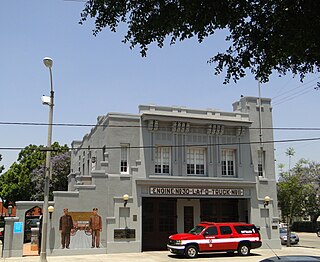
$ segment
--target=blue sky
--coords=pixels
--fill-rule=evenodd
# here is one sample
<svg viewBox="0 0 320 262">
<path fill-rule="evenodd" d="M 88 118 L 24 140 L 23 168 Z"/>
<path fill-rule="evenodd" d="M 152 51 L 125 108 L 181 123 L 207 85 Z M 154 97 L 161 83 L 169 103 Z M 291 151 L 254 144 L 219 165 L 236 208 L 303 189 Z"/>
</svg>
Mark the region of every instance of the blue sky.
<svg viewBox="0 0 320 262">
<path fill-rule="evenodd" d="M 125 33 L 122 26 L 116 34 L 106 29 L 96 37 L 92 36 L 93 19 L 82 25 L 78 24 L 84 3 L 71 1 L 55 0 L 48 1 L 38 0 L 4 0 L 0 9 L 1 49 L 0 72 L 0 122 L 48 122 L 48 107 L 43 106 L 40 99 L 42 95 L 50 95 L 49 70 L 43 64 L 42 59 L 48 55 L 54 60 L 53 69 L 53 76 L 55 95 L 54 123 L 70 123 L 95 124 L 97 116 L 111 112 L 138 113 L 138 104 L 176 105 L 202 109 L 213 108 L 225 111 L 232 111 L 232 103 L 239 99 L 240 95 L 251 96 L 258 96 L 257 82 L 251 74 L 236 84 L 222 85 L 224 75 L 214 76 L 214 65 L 210 65 L 206 62 L 218 51 L 224 51 L 227 45 L 224 40 L 225 32 L 220 32 L 200 44 L 193 39 L 160 49 L 152 45 L 146 58 L 141 57 L 138 49 L 130 50 L 129 45 L 121 42 Z M 274 98 L 274 108 L 273 115 L 274 127 L 320 127 L 317 120 L 320 109 L 319 97 L 320 92 L 313 89 L 319 79 L 319 74 L 308 75 L 303 84 L 298 77 L 293 78 L 291 74 L 280 78 L 275 73 L 271 78 L 270 82 L 261 86 L 262 97 Z M 30 144 L 47 144 L 47 127 L 31 126 L 0 125 L 0 147 L 24 147 Z M 275 144 L 277 163 L 289 164 L 285 152 L 288 147 L 293 147 L 296 152 L 293 163 L 303 157 L 308 159 L 318 161 L 319 141 L 306 142 L 280 143 Z M 72 140 L 80 140 L 91 129 L 84 127 L 53 127 L 53 141 L 70 145 Z M 320 137 L 319 131 L 275 131 L 275 140 Z M 4 160 L 0 161 L 7 170 L 17 158 L 18 151 L 0 150 Z"/>
</svg>

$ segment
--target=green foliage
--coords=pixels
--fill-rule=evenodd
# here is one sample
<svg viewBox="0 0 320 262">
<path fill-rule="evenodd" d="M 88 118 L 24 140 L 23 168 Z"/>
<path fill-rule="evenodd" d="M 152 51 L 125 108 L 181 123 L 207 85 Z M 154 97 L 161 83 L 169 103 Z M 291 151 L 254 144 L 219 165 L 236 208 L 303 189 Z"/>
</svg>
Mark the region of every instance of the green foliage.
<svg viewBox="0 0 320 262">
<path fill-rule="evenodd" d="M 291 218 L 299 216 L 303 213 L 303 203 L 304 197 L 308 189 L 307 185 L 300 185 L 300 181 L 301 175 L 298 174 L 290 175 L 287 173 L 282 173 L 281 176 L 281 181 L 277 184 L 278 190 L 278 197 L 280 208 L 281 206 L 282 215 Z"/>
<path fill-rule="evenodd" d="M 0 165 L 0 175 L 4 169 L 4 166 L 2 165 Z M 0 162 L 2 159 L 2 155 L 0 153 Z"/>
<path fill-rule="evenodd" d="M 67 175 L 68 176 L 70 172 L 70 168 L 71 156 L 69 151 L 55 156 L 51 158 L 52 172 L 52 178 L 50 182 L 49 200 L 53 200 L 53 191 L 67 191 L 68 181 Z M 33 200 L 44 200 L 44 192 L 43 190 L 44 186 L 44 182 L 45 164 L 43 164 L 37 168 L 33 170 L 32 175 L 32 182 L 35 187 L 34 193 L 31 198 Z"/>
<path fill-rule="evenodd" d="M 130 44 L 130 49 L 139 46 L 142 56 L 146 56 L 149 45 L 155 42 L 161 48 L 164 44 L 166 39 L 170 38 L 170 44 L 194 37 L 201 43 L 205 38 L 212 36 L 218 30 L 225 29 L 230 32 L 226 39 L 231 44 L 225 52 L 217 54 L 208 61 L 216 64 L 215 74 L 219 74 L 226 69 L 225 84 L 231 80 L 236 81 L 246 75 L 247 70 L 256 76 L 260 77 L 263 82 L 267 82 L 272 72 L 277 71 L 280 75 L 284 75 L 289 71 L 303 79 L 305 74 L 320 70 L 320 22 L 320 1 L 310 0 L 249 0 L 146 0 L 142 1 L 128 0 L 87 0 L 86 5 L 81 15 L 80 25 L 90 17 L 95 19 L 94 36 L 106 27 L 115 32 L 121 23 L 127 24 L 127 31 L 123 41 Z"/>
<path fill-rule="evenodd" d="M 277 186 L 278 188 L 278 196 L 279 204 L 283 216 L 292 218 L 297 217 L 310 217 L 315 228 L 317 219 L 320 215 L 320 164 L 303 159 L 300 159 L 291 172 L 282 172 Z"/>
<path fill-rule="evenodd" d="M 34 195 L 40 193 L 37 191 L 43 191 L 43 187 L 41 188 L 37 188 L 37 183 L 31 178 L 34 176 L 33 171 L 35 170 L 45 163 L 46 155 L 46 151 L 43 150 L 44 146 L 30 145 L 21 150 L 18 156 L 17 162 L 14 162 L 9 169 L 5 173 L 0 176 L 0 195 L 3 200 L 7 200 L 12 202 L 21 201 L 27 201 L 32 199 Z M 53 150 L 51 154 L 53 158 L 65 152 L 69 151 L 68 145 L 60 146 L 58 142 L 52 144 Z M 70 158 L 68 162 L 64 163 L 67 165 L 70 165 Z M 68 174 L 63 173 L 64 176 L 67 176 Z"/>
</svg>

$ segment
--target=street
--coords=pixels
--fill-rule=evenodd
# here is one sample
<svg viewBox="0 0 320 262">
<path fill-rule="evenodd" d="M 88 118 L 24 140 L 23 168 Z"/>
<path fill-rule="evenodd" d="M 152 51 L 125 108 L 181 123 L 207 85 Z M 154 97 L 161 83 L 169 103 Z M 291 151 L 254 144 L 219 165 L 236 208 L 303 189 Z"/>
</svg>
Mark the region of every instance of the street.
<svg viewBox="0 0 320 262">
<path fill-rule="evenodd" d="M 316 248 L 320 249 L 320 237 L 317 237 L 316 233 L 297 233 L 300 239 L 298 246 L 303 247 L 312 248 Z"/>
<path fill-rule="evenodd" d="M 298 233 L 300 239 L 300 243 L 291 247 L 282 246 L 282 248 L 274 250 L 262 249 L 254 249 L 248 257 L 243 257 L 235 255 L 233 256 L 228 255 L 224 252 L 220 253 L 203 254 L 199 254 L 198 258 L 194 261 L 201 261 L 205 262 L 210 261 L 235 261 L 256 262 L 268 257 L 272 257 L 275 256 L 274 251 L 278 256 L 291 255 L 307 255 L 320 256 L 320 238 L 317 237 L 315 233 Z M 135 262 L 151 262 L 184 261 L 191 261 L 183 257 L 174 255 L 167 251 L 161 251 L 159 252 L 126 253 L 120 254 L 109 254 L 87 255 L 61 256 L 50 256 L 47 258 L 49 262 L 59 262 L 57 261 L 72 262 L 88 261 L 101 262 L 109 261 L 116 262 L 128 261 Z M 31 257 L 0 259 L 0 261 L 20 262 L 38 262 L 40 257 Z"/>
</svg>

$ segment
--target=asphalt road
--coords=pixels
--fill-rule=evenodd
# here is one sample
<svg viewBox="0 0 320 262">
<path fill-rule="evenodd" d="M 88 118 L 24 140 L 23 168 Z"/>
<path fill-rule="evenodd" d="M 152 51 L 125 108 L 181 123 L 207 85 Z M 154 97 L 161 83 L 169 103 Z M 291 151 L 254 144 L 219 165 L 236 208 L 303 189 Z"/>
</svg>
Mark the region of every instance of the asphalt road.
<svg viewBox="0 0 320 262">
<path fill-rule="evenodd" d="M 192 261 L 203 262 L 216 261 L 216 262 L 220 261 L 231 262 L 229 261 L 257 262 L 268 257 L 273 257 L 275 251 L 279 256 L 290 255 L 307 255 L 320 256 L 320 238 L 317 237 L 315 233 L 298 233 L 300 239 L 300 243 L 289 248 L 285 246 L 279 249 L 273 251 L 268 249 L 253 249 L 251 255 L 246 257 L 234 256 L 229 256 L 225 253 L 200 254 L 198 258 Z M 64 256 L 51 256 L 47 257 L 48 262 L 91 262 L 144 262 L 174 262 L 191 261 L 190 259 L 173 255 L 166 251 L 159 252 L 150 252 L 134 253 L 112 254 L 86 255 Z M 25 257 L 21 258 L 14 258 L 0 259 L 0 262 L 39 262 L 39 257 Z"/>
<path fill-rule="evenodd" d="M 300 241 L 298 245 L 298 246 L 308 248 L 319 248 L 320 250 L 320 237 L 317 237 L 316 233 L 297 233 L 299 237 Z"/>
</svg>

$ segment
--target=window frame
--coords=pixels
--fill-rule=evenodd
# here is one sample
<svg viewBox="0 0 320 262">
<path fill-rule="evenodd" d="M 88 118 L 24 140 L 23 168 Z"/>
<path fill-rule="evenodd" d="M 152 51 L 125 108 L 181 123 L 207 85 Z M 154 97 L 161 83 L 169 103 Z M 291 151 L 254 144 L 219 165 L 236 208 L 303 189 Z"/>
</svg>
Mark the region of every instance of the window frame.
<svg viewBox="0 0 320 262">
<path fill-rule="evenodd" d="M 257 154 L 258 156 L 258 162 L 257 167 L 258 177 L 265 177 L 265 151 L 261 149 L 259 149 Z"/>
<path fill-rule="evenodd" d="M 129 174 L 129 151 L 130 145 L 128 144 L 120 144 L 120 173 L 123 174 Z M 122 159 L 123 155 L 123 149 L 126 149 L 126 159 Z M 123 166 L 123 161 L 126 161 L 126 164 L 124 165 Z M 126 169 L 125 170 L 125 171 L 122 170 Z"/>
<path fill-rule="evenodd" d="M 186 155 L 187 153 L 186 160 L 186 172 L 188 176 L 205 176 L 207 171 L 206 168 L 207 162 L 206 160 L 207 156 L 207 152 L 206 148 L 202 147 L 188 147 L 187 150 Z M 197 158 L 197 156 L 203 156 L 203 159 Z M 203 160 L 203 163 L 199 163 L 199 161 Z M 192 157 L 192 159 L 188 157 L 191 155 Z M 203 164 L 203 168 L 199 167 Z M 192 160 L 191 163 L 189 163 L 189 160 Z M 204 171 L 201 173 L 202 169 Z M 198 174 L 197 171 L 200 171 Z M 191 166 L 189 169 L 189 165 Z M 198 155 L 196 154 L 199 153 Z"/>
<path fill-rule="evenodd" d="M 235 177 L 236 175 L 236 149 L 228 148 L 225 148 L 223 149 L 222 150 L 221 170 L 221 175 L 224 177 Z M 232 157 L 230 161 L 229 158 L 230 157 L 228 153 L 232 152 Z M 230 163 L 228 162 L 232 162 L 232 164 Z"/>
<path fill-rule="evenodd" d="M 154 161 L 154 173 L 157 174 L 161 174 L 170 175 L 171 173 L 171 153 L 172 151 L 170 146 L 156 146 L 155 150 Z M 165 170 L 166 166 L 164 161 L 168 160 L 168 172 L 164 172 L 167 170 Z M 168 159 L 165 159 L 165 154 L 167 153 L 168 155 Z M 160 173 L 156 171 L 159 170 L 159 168 L 156 166 L 159 166 L 160 165 Z M 165 150 L 168 150 L 168 152 L 165 152 Z M 160 150 L 160 152 L 157 151 Z M 160 158 L 159 157 L 160 154 Z M 159 162 L 160 159 L 160 163 Z"/>
</svg>

